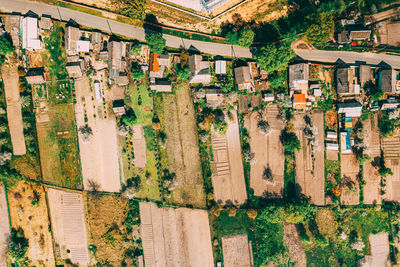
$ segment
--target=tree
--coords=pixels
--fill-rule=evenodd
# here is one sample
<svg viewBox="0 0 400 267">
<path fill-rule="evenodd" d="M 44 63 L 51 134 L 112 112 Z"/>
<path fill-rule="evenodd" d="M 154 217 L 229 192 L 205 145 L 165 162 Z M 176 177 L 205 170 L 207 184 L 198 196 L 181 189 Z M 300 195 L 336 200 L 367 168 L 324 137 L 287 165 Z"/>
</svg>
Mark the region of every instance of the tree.
<svg viewBox="0 0 400 267">
<path fill-rule="evenodd" d="M 214 130 L 216 130 L 220 135 L 225 136 L 228 128 L 228 124 L 224 119 L 223 121 L 217 122 L 214 123 Z"/>
<path fill-rule="evenodd" d="M 180 66 L 175 65 L 175 67 L 176 73 L 179 78 L 180 79 L 187 82 L 189 80 L 189 76 L 190 70 L 188 67 L 181 68 Z"/>
<path fill-rule="evenodd" d="M 266 135 L 269 135 L 271 132 L 271 128 L 268 122 L 264 120 L 259 120 L 257 124 L 257 127 L 260 131 Z"/>
<path fill-rule="evenodd" d="M 132 67 L 131 70 L 132 74 L 132 78 L 136 80 L 142 80 L 145 76 L 145 75 L 138 64 L 135 62 L 136 63 L 132 63 Z"/>
<path fill-rule="evenodd" d="M 135 1 L 127 0 L 115 0 L 115 4 L 119 4 L 119 8 L 121 11 L 121 13 L 127 16 L 138 19 L 144 19 L 145 14 L 145 10 L 147 2 L 147 0 L 133 0 Z"/>
<path fill-rule="evenodd" d="M 236 45 L 238 44 L 238 33 L 236 32 L 229 32 L 229 34 L 228 32 L 226 36 L 225 36 L 229 44 Z"/>
<path fill-rule="evenodd" d="M 286 87 L 287 74 L 286 72 L 282 74 L 275 72 L 273 74 L 268 76 L 268 82 L 270 86 L 271 89 L 278 89 L 282 87 Z"/>
<path fill-rule="evenodd" d="M 240 32 L 238 40 L 238 44 L 243 47 L 250 47 L 253 43 L 255 35 L 255 34 L 253 30 L 249 28 L 246 28 Z"/>
<path fill-rule="evenodd" d="M 8 254 L 11 258 L 17 262 L 24 261 L 29 245 L 28 239 L 25 238 L 23 229 L 21 228 L 17 228 L 19 229 L 12 228 L 11 231 L 10 237 L 10 241 L 8 247 L 9 249 Z"/>
<path fill-rule="evenodd" d="M 262 177 L 265 181 L 269 182 L 273 182 L 274 181 L 274 177 L 272 176 L 272 172 L 269 166 L 267 166 L 264 170 Z"/>
<path fill-rule="evenodd" d="M 276 71 L 280 71 L 286 69 L 290 61 L 295 55 L 294 51 L 290 48 L 290 43 L 284 42 L 279 45 L 269 44 L 263 47 L 257 51 L 255 57 L 258 65 L 264 70 L 270 73 Z"/>
<path fill-rule="evenodd" d="M 3 37 L 0 37 L 0 51 L 2 55 L 7 55 L 13 52 L 14 49 L 10 41 L 5 36 L 1 36 Z"/>
<path fill-rule="evenodd" d="M 382 99 L 384 95 L 384 92 L 379 89 L 379 87 L 370 80 L 364 84 L 364 90 L 366 90 L 368 94 L 368 95 L 372 101 L 378 101 Z"/>
<path fill-rule="evenodd" d="M 389 168 L 383 165 L 378 171 L 381 177 L 384 178 L 388 176 L 392 176 L 393 174 L 392 170 Z"/>
<path fill-rule="evenodd" d="M 131 108 L 129 108 L 122 117 L 122 122 L 125 124 L 129 126 L 133 126 L 136 123 L 137 117 L 133 109 Z"/>
<path fill-rule="evenodd" d="M 287 129 L 284 129 L 281 134 L 280 139 L 285 149 L 285 151 L 292 153 L 300 149 L 300 142 L 295 133 L 291 132 L 288 132 Z"/>
<path fill-rule="evenodd" d="M 84 141 L 88 141 L 93 134 L 93 132 L 91 128 L 92 127 L 89 127 L 86 123 L 85 125 L 80 127 L 79 130 L 80 135 L 81 133 L 82 138 Z"/>
<path fill-rule="evenodd" d="M 132 45 L 131 50 L 132 55 L 137 56 L 140 54 L 141 50 L 141 46 L 139 42 L 138 41 L 134 41 Z"/>
<path fill-rule="evenodd" d="M 161 33 L 155 32 L 151 32 L 147 34 L 146 33 L 145 39 L 151 51 L 155 53 L 162 53 L 166 45 L 166 39 L 164 39 Z"/>
<path fill-rule="evenodd" d="M 324 12 L 319 14 L 308 17 L 308 19 L 311 25 L 309 27 L 306 31 L 305 33 L 305 37 L 311 44 L 316 45 L 321 45 L 328 41 L 329 39 L 332 35 L 334 31 L 334 22 L 332 17 L 333 16 L 329 14 Z"/>
</svg>

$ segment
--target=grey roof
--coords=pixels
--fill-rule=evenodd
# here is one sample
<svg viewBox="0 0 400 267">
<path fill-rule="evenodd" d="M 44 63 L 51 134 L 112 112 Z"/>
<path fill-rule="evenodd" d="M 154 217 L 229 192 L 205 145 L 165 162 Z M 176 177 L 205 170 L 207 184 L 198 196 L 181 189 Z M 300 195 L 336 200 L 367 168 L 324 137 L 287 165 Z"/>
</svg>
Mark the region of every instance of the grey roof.
<svg viewBox="0 0 400 267">
<path fill-rule="evenodd" d="M 289 65 L 289 84 L 292 89 L 294 87 L 293 82 L 299 80 L 309 80 L 309 65 L 305 63 L 299 63 L 297 64 Z"/>
<path fill-rule="evenodd" d="M 234 69 L 235 75 L 235 79 L 237 84 L 245 83 L 250 82 L 252 82 L 252 80 L 250 72 L 250 68 L 247 66 L 243 66 Z"/>
<path fill-rule="evenodd" d="M 361 65 L 360 68 L 360 82 L 361 86 L 362 86 L 371 79 L 371 67 L 367 65 Z"/>
<path fill-rule="evenodd" d="M 108 58 L 109 78 L 111 82 L 112 83 L 116 83 L 118 80 L 119 72 L 121 71 L 122 53 L 122 46 L 120 42 L 115 41 L 111 41 L 108 46 Z"/>
<path fill-rule="evenodd" d="M 348 31 L 344 31 L 337 34 L 337 40 L 339 44 L 346 44 L 350 43 L 350 38 L 349 33 Z"/>
<path fill-rule="evenodd" d="M 71 26 L 67 26 L 65 33 L 66 45 L 66 50 L 72 53 L 75 53 L 77 49 L 77 41 L 79 40 L 80 34 L 80 29 L 76 27 Z"/>
<path fill-rule="evenodd" d="M 209 84 L 211 80 L 211 74 L 210 70 L 211 64 L 209 61 L 203 61 L 202 56 L 200 55 L 193 55 L 189 57 L 189 66 L 190 70 L 189 81 L 191 83 L 198 83 Z"/>
<path fill-rule="evenodd" d="M 364 40 L 369 39 L 371 34 L 371 30 L 358 30 L 356 31 L 351 31 L 350 34 L 350 39 L 353 40 Z"/>
<path fill-rule="evenodd" d="M 380 83 L 380 88 L 383 92 L 388 93 L 394 93 L 395 89 L 395 78 L 396 80 L 395 74 L 395 70 L 391 69 L 382 69 L 380 73 L 380 80 L 379 85 Z"/>
<path fill-rule="evenodd" d="M 348 68 L 337 68 L 336 73 L 337 92 L 340 94 L 345 93 L 349 93 L 349 83 L 348 78 L 349 80 L 348 73 Z"/>
</svg>

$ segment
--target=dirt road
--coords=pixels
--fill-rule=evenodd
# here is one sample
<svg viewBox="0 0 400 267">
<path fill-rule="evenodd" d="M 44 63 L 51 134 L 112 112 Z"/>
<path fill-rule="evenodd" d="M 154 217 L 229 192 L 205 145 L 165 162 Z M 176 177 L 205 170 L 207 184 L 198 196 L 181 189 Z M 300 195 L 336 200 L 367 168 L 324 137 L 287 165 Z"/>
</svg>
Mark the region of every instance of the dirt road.
<svg viewBox="0 0 400 267">
<path fill-rule="evenodd" d="M 248 236 L 246 235 L 237 235 L 235 236 L 228 236 L 222 237 L 223 258 L 225 267 L 252 267 L 252 262 L 251 249 L 249 245 Z"/>
<path fill-rule="evenodd" d="M 90 90 L 89 80 L 85 77 L 75 82 L 77 104 L 75 105 L 76 123 L 78 129 L 86 124 L 91 128 L 93 133 L 87 141 L 78 130 L 78 135 L 81 161 L 83 174 L 84 188 L 91 191 L 89 181 L 93 181 L 100 186 L 99 191 L 115 192 L 119 192 L 121 188 L 120 179 L 118 159 L 117 128 L 115 118 L 109 115 L 106 119 L 104 113 L 102 102 L 97 100 L 93 100 L 94 92 Z M 87 123 L 85 123 L 85 113 L 87 118 Z"/>
<path fill-rule="evenodd" d="M 13 155 L 22 155 L 26 154 L 26 149 L 24 136 L 23 131 L 23 126 L 21 104 L 20 97 L 19 84 L 18 69 L 16 65 L 3 65 L 1 68 L 1 75 L 3 80 L 5 92 L 7 108 L 7 116 L 10 134 L 13 147 Z"/>
<path fill-rule="evenodd" d="M 211 135 L 214 160 L 212 164 L 213 173 L 212 176 L 212 182 L 214 190 L 214 196 L 217 203 L 224 204 L 243 204 L 247 198 L 246 187 L 244 177 L 240 142 L 238 121 L 236 111 L 232 110 L 232 121 L 230 120 L 225 111 L 225 118 L 228 124 L 228 128 L 225 136 L 221 135 L 212 128 Z"/>
<path fill-rule="evenodd" d="M 366 183 L 363 188 L 364 194 L 364 204 L 381 204 L 381 198 L 380 189 L 381 178 L 379 174 L 378 169 L 372 165 L 373 161 L 380 157 L 380 138 L 378 124 L 378 119 L 376 114 L 372 114 L 370 118 L 363 122 L 363 129 L 364 143 L 366 146 L 366 154 L 370 156 L 371 160 L 364 163 L 363 170 L 363 177 Z"/>
<path fill-rule="evenodd" d="M 64 259 L 69 258 L 73 263 L 85 266 L 89 264 L 89 260 L 87 236 L 85 224 L 84 209 L 84 205 L 82 195 L 77 193 L 64 192 L 64 191 L 52 189 L 48 189 L 47 192 L 49 204 L 52 229 L 55 241 L 58 245 L 55 250 L 57 257 Z"/>
<path fill-rule="evenodd" d="M 301 114 L 295 115 L 295 124 L 296 134 L 301 143 L 301 149 L 295 153 L 296 165 L 296 181 L 298 194 L 310 198 L 310 203 L 317 205 L 325 205 L 325 171 L 324 166 L 325 162 L 324 155 L 324 115 L 322 110 L 313 110 L 311 116 L 311 126 L 307 126 L 307 127 L 312 129 L 313 133 L 312 138 L 314 139 L 311 143 L 304 132 L 306 125 L 303 113 Z"/>
<path fill-rule="evenodd" d="M 253 112 L 250 116 L 245 118 L 245 126 L 250 135 L 250 144 L 251 150 L 254 155 L 255 164 L 251 164 L 250 175 L 250 187 L 254 189 L 254 194 L 257 196 L 272 197 L 281 197 L 284 183 L 284 150 L 280 139 L 281 131 L 283 130 L 284 126 L 281 120 L 276 117 L 279 113 L 279 109 L 277 105 L 270 105 L 261 113 L 257 112 Z M 269 123 L 271 131 L 267 136 L 259 130 L 257 125 L 261 115 L 261 118 Z M 272 182 L 268 182 L 263 179 L 263 174 L 266 167 L 269 167 L 274 181 Z"/>
<path fill-rule="evenodd" d="M 213 256 L 212 251 L 210 229 L 207 211 L 183 208 L 174 209 L 172 208 L 157 208 L 157 204 L 142 202 L 140 204 L 141 232 L 145 265 L 146 267 L 165 266 L 178 266 L 205 267 L 214 266 Z"/>
<path fill-rule="evenodd" d="M 9 237 L 10 233 L 10 227 L 9 220 L 8 211 L 5 193 L 4 187 L 2 183 L 0 181 L 0 236 L 0 266 L 3 267 L 7 266 L 6 263 L 8 247 L 7 246 L 7 241 Z"/>
</svg>

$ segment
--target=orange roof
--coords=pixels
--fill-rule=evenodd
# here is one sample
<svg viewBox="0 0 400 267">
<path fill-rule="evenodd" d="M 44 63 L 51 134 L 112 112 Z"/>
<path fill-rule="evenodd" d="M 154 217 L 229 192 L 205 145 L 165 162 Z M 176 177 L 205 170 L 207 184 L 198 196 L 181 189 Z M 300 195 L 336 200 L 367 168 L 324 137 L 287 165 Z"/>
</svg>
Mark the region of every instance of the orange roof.
<svg viewBox="0 0 400 267">
<path fill-rule="evenodd" d="M 159 71 L 159 65 L 158 58 L 159 54 L 157 53 L 151 53 L 150 58 L 150 71 L 157 72 Z"/>
<path fill-rule="evenodd" d="M 306 99 L 305 94 L 294 94 L 293 96 L 294 98 L 294 102 L 297 103 L 306 103 Z"/>
</svg>

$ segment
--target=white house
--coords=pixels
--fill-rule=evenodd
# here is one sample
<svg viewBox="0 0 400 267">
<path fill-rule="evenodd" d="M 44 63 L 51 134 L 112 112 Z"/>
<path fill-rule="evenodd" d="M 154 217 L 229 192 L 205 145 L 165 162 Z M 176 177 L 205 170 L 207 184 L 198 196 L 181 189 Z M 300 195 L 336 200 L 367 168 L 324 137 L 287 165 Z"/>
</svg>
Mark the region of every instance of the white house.
<svg viewBox="0 0 400 267">
<path fill-rule="evenodd" d="M 42 43 L 40 39 L 39 40 L 38 26 L 38 22 L 37 18 L 30 17 L 26 17 L 22 19 L 21 27 L 22 35 L 22 47 L 27 50 L 40 49 L 42 48 Z"/>
<path fill-rule="evenodd" d="M 349 103 L 338 103 L 337 105 L 338 109 L 338 113 L 344 113 L 346 117 L 360 117 L 362 112 L 362 105 L 358 102 L 351 102 Z"/>
</svg>

